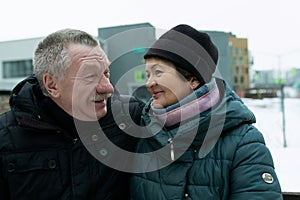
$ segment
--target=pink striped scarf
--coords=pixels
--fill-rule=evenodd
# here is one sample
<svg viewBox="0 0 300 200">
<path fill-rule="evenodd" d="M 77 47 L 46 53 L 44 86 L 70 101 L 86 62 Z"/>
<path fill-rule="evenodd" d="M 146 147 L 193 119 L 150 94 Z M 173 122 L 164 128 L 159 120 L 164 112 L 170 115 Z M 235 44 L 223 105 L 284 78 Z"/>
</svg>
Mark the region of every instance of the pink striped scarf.
<svg viewBox="0 0 300 200">
<path fill-rule="evenodd" d="M 165 124 L 163 125 L 166 126 L 171 126 L 182 121 L 186 120 L 199 114 L 200 113 L 205 111 L 212 107 L 218 102 L 219 98 L 219 90 L 216 84 L 215 84 L 213 88 L 204 95 L 190 102 L 172 110 L 168 112 L 161 114 L 154 113 L 152 114 Z"/>
</svg>

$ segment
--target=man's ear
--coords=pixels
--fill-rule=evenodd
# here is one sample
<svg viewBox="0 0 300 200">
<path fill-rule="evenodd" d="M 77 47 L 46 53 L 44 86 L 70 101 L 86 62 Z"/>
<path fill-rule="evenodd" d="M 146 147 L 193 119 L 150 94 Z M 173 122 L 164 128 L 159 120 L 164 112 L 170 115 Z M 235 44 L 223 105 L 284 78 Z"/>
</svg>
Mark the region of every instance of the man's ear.
<svg viewBox="0 0 300 200">
<path fill-rule="evenodd" d="M 49 95 L 54 98 L 58 98 L 60 95 L 58 88 L 58 79 L 49 73 L 45 73 L 44 75 L 43 73 L 43 82 L 46 89 Z"/>
<path fill-rule="evenodd" d="M 196 77 L 192 77 L 191 79 L 190 77 L 189 83 L 192 89 L 195 90 L 200 84 L 200 83 L 197 79 Z"/>
</svg>

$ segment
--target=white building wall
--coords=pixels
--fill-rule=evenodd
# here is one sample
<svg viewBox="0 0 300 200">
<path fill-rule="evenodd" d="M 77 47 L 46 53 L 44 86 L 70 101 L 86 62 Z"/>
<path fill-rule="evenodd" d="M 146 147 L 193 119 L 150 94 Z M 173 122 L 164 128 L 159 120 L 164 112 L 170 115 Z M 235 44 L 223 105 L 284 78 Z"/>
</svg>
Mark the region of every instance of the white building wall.
<svg viewBox="0 0 300 200">
<path fill-rule="evenodd" d="M 16 84 L 20 81 L 26 77 L 14 78 L 3 78 L 3 62 L 8 61 L 14 61 L 32 59 L 34 51 L 39 42 L 44 38 L 40 37 L 39 38 L 35 38 L 19 40 L 8 41 L 0 42 L 0 91 L 11 91 Z"/>
</svg>

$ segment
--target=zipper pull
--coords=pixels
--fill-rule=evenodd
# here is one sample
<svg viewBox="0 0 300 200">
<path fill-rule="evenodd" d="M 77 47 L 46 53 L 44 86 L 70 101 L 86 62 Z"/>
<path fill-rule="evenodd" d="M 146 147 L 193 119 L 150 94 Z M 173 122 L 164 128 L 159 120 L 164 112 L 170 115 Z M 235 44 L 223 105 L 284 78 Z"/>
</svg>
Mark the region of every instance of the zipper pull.
<svg viewBox="0 0 300 200">
<path fill-rule="evenodd" d="M 73 140 L 73 144 L 76 144 L 78 139 L 79 138 L 74 138 Z"/>
<path fill-rule="evenodd" d="M 174 149 L 174 144 L 171 137 L 170 139 L 169 137 L 168 141 L 170 144 L 170 152 L 171 160 L 174 161 L 175 160 Z"/>
</svg>

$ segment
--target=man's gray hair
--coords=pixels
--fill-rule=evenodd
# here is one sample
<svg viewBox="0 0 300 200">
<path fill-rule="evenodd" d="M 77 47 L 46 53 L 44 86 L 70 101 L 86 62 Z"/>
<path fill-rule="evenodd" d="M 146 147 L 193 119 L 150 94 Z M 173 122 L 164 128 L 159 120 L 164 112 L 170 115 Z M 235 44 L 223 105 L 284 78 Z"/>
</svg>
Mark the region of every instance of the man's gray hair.
<svg viewBox="0 0 300 200">
<path fill-rule="evenodd" d="M 34 73 L 39 83 L 43 93 L 48 96 L 48 93 L 45 88 L 43 82 L 43 73 L 49 73 L 58 78 L 59 79 L 63 79 L 65 72 L 70 65 L 70 59 L 68 55 L 67 51 L 69 44 L 81 44 L 93 47 L 95 47 L 99 44 L 98 40 L 89 34 L 85 32 L 80 30 L 70 29 L 64 29 L 53 33 L 49 35 L 40 42 L 37 47 L 34 53 L 33 59 Z"/>
</svg>

